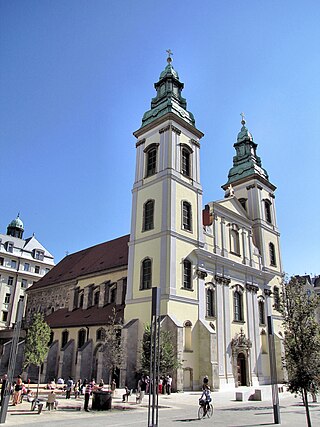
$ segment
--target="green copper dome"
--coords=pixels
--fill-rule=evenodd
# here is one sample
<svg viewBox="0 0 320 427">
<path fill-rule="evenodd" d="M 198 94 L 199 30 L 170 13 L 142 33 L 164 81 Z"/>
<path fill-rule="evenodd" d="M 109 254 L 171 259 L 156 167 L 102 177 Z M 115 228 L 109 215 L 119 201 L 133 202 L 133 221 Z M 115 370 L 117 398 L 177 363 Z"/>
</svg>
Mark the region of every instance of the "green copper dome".
<svg viewBox="0 0 320 427">
<path fill-rule="evenodd" d="M 141 128 L 149 124 L 168 113 L 173 113 L 175 114 L 193 126 L 195 126 L 195 122 L 193 114 L 187 110 L 187 103 L 181 94 L 184 84 L 180 82 L 178 74 L 171 64 L 172 60 L 170 56 L 167 59 L 168 64 L 161 73 L 158 82 L 154 84 L 154 86 L 157 92 L 156 96 L 151 100 L 151 108 L 143 115 Z"/>
<path fill-rule="evenodd" d="M 235 183 L 235 182 L 254 175 L 258 176 L 265 180 L 270 180 L 267 171 L 262 166 L 261 159 L 256 153 L 257 145 L 254 141 L 253 137 L 245 125 L 246 123 L 243 117 L 241 122 L 242 126 L 237 138 L 237 142 L 233 145 L 236 150 L 236 154 L 233 158 L 233 166 L 230 170 L 228 176 L 228 181 L 222 188 L 227 188 L 231 184 Z"/>
<path fill-rule="evenodd" d="M 24 225 L 19 216 L 19 213 L 16 218 L 17 219 L 12 220 L 9 225 L 8 227 L 17 228 L 24 230 L 22 229 L 24 229 Z"/>
</svg>

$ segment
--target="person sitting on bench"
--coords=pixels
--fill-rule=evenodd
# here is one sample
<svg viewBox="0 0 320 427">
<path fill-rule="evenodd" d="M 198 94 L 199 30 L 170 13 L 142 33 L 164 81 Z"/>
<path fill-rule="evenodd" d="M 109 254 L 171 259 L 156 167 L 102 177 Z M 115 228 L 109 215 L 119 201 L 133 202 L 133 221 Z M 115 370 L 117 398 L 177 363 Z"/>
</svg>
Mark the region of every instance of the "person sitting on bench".
<svg viewBox="0 0 320 427">
<path fill-rule="evenodd" d="M 131 394 L 131 392 L 127 386 L 125 386 L 125 394 L 123 394 L 123 398 L 122 402 L 123 402 L 127 401 L 128 403 L 128 398 Z"/>
</svg>

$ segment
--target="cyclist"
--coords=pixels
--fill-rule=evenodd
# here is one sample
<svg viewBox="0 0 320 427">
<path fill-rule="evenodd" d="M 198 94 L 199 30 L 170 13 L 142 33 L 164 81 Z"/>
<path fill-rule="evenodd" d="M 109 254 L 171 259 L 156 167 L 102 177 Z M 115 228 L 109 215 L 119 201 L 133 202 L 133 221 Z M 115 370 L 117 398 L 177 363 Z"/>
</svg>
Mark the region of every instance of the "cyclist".
<svg viewBox="0 0 320 427">
<path fill-rule="evenodd" d="M 204 414 L 205 416 L 210 406 L 210 402 L 212 401 L 210 391 L 210 387 L 208 384 L 204 384 L 203 387 L 203 391 L 199 401 L 204 407 Z"/>
</svg>

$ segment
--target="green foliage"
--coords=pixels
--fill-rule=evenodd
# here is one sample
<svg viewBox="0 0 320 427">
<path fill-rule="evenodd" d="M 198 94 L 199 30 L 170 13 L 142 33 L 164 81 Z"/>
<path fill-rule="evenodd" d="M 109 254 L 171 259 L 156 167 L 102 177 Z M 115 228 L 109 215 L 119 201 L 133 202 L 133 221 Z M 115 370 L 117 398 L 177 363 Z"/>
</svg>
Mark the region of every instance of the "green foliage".
<svg viewBox="0 0 320 427">
<path fill-rule="evenodd" d="M 284 319 L 283 324 L 285 332 L 284 346 L 285 350 L 285 365 L 288 375 L 288 382 L 289 390 L 294 393 L 308 392 L 319 385 L 320 375 L 320 326 L 316 320 L 315 315 L 316 309 L 320 307 L 320 298 L 313 292 L 308 296 L 306 286 L 301 280 L 293 276 L 288 283 L 284 285 L 281 297 L 280 311 Z"/>
<path fill-rule="evenodd" d="M 161 375 L 174 374 L 172 373 L 182 365 L 178 358 L 176 352 L 172 337 L 172 333 L 170 331 L 160 330 L 160 354 L 159 373 L 160 377 Z M 149 374 L 150 366 L 150 353 L 151 331 L 151 326 L 146 324 L 142 342 L 141 355 L 141 373 L 146 375 Z"/>
<path fill-rule="evenodd" d="M 43 363 L 48 352 L 50 339 L 51 330 L 47 323 L 44 321 L 44 317 L 42 313 L 38 313 L 34 315 L 31 326 L 28 330 L 27 334 L 25 350 L 25 358 L 24 366 L 26 367 L 31 364 L 33 364 L 39 367 Z"/>
</svg>

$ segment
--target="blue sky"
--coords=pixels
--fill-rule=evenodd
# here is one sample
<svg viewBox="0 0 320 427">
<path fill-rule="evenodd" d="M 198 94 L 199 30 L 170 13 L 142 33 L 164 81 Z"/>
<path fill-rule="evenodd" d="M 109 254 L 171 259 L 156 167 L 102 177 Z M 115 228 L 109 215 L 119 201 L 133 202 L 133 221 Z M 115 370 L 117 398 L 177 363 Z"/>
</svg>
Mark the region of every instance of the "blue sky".
<svg viewBox="0 0 320 427">
<path fill-rule="evenodd" d="M 35 232 L 37 238 L 55 257 L 56 262 L 70 253 L 130 232 L 131 198 L 135 164 L 135 139 L 131 133 L 140 127 L 142 117 L 155 93 L 153 86 L 166 64 L 166 49 L 170 48 L 174 54 L 173 64 L 185 86 L 183 93 L 196 120 L 197 127 L 205 133 L 201 148 L 201 179 L 204 192 L 203 203 L 223 198 L 222 184 L 226 183 L 234 152 L 233 144 L 240 128 L 240 112 L 245 111 L 248 127 L 258 144 L 258 152 L 273 184 L 277 186 L 276 203 L 284 269 L 290 274 L 320 274 L 319 175 L 320 147 L 320 74 L 320 5 L 319 1 L 277 0 L 203 0 L 199 1 L 107 0 L 0 0 L 0 88 L 1 200 L 0 231 L 5 234 L 7 225 L 19 213 L 25 225 L 25 238 Z"/>
</svg>

